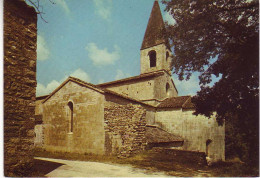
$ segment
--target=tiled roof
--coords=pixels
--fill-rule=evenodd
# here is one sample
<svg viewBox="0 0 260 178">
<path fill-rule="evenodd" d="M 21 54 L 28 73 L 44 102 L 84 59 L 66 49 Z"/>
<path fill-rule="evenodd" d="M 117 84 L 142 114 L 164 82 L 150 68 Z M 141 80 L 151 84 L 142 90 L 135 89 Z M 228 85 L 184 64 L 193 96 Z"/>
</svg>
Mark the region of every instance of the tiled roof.
<svg viewBox="0 0 260 178">
<path fill-rule="evenodd" d="M 192 103 L 191 98 L 190 96 L 187 101 L 184 103 L 183 108 L 184 109 L 194 109 L 195 107 L 194 103 Z"/>
<path fill-rule="evenodd" d="M 145 136 L 148 143 L 166 143 L 179 141 L 183 141 L 183 139 L 179 136 L 177 136 L 166 131 L 158 127 L 154 126 L 148 126 L 147 124 L 146 129 Z"/>
<path fill-rule="evenodd" d="M 152 9 L 148 23 L 146 30 L 141 48 L 142 49 L 148 48 L 154 46 L 164 43 L 169 47 L 169 43 L 166 37 L 165 36 L 165 32 L 166 32 L 164 23 L 159 6 L 158 1 L 155 1 Z"/>
<path fill-rule="evenodd" d="M 165 70 L 160 70 L 158 71 L 146 73 L 136 76 L 122 79 L 118 80 L 105 83 L 96 85 L 96 86 L 101 87 L 109 85 L 116 84 L 123 82 L 129 81 L 142 79 L 145 78 L 153 77 L 163 75 Z"/>
<path fill-rule="evenodd" d="M 160 108 L 180 108 L 189 109 L 194 108 L 194 104 L 191 101 L 191 96 L 180 96 L 176 97 L 168 98 L 161 102 L 157 107 Z"/>
</svg>

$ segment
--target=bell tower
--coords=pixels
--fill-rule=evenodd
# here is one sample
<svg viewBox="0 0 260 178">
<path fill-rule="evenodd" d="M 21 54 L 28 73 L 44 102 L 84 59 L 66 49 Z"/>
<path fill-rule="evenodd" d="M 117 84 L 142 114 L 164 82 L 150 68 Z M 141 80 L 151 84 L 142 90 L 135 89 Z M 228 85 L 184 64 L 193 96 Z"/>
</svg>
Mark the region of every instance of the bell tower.
<svg viewBox="0 0 260 178">
<path fill-rule="evenodd" d="M 168 39 L 165 36 L 165 32 L 166 32 L 163 19 L 161 13 L 158 1 L 156 0 L 155 0 L 153 6 L 148 23 L 142 44 L 140 51 L 141 55 L 141 74 L 155 71 L 165 69 L 163 70 L 170 71 L 170 66 L 172 58 L 171 57 L 171 51 Z"/>
</svg>

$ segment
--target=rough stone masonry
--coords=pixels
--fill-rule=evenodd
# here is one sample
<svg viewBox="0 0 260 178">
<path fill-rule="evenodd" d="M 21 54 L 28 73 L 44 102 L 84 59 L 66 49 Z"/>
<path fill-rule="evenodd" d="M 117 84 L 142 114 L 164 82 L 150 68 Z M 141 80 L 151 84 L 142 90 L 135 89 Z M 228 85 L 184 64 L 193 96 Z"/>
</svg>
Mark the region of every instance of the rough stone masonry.
<svg viewBox="0 0 260 178">
<path fill-rule="evenodd" d="M 36 59 L 37 37 L 37 15 L 34 8 L 30 7 L 22 0 L 5 0 L 4 3 L 4 172 L 5 176 L 23 176 L 27 175 L 29 170 L 32 165 L 33 156 L 34 122 L 36 91 Z"/>
</svg>

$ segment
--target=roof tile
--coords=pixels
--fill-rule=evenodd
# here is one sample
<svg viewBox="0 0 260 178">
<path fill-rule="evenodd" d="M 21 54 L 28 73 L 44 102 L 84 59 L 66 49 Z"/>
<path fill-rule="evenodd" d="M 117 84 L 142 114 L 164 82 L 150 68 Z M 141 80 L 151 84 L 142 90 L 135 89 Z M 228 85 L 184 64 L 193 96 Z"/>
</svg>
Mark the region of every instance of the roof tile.
<svg viewBox="0 0 260 178">
<path fill-rule="evenodd" d="M 180 108 L 189 109 L 194 108 L 194 104 L 191 101 L 191 96 L 180 96 L 176 97 L 168 98 L 161 102 L 157 107 L 160 108 Z"/>
</svg>

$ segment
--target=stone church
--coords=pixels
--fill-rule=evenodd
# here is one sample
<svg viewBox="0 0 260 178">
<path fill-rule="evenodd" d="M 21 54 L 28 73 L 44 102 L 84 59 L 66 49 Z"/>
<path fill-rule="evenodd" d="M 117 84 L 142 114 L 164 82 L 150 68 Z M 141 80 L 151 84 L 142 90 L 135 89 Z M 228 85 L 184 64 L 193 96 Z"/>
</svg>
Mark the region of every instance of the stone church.
<svg viewBox="0 0 260 178">
<path fill-rule="evenodd" d="M 88 83 L 74 77 L 70 77 L 66 80 L 50 94 L 46 96 L 37 97 L 36 106 L 36 115 L 38 119 L 38 123 L 35 127 L 36 138 L 34 146 L 43 148 L 48 151 L 101 154 L 102 155 L 116 155 L 120 157 L 127 157 L 148 149 L 156 147 L 194 152 L 203 152 L 214 161 L 225 160 L 225 130 L 224 126 L 218 126 L 215 117 L 209 119 L 201 115 L 197 116 L 193 115 L 194 109 L 190 96 L 178 96 L 178 91 L 172 79 L 170 68 L 172 61 L 172 54 L 168 40 L 164 35 L 165 28 L 159 5 L 155 0 L 151 13 L 143 41 L 140 51 L 141 75 L 96 85 Z"/>
</svg>

